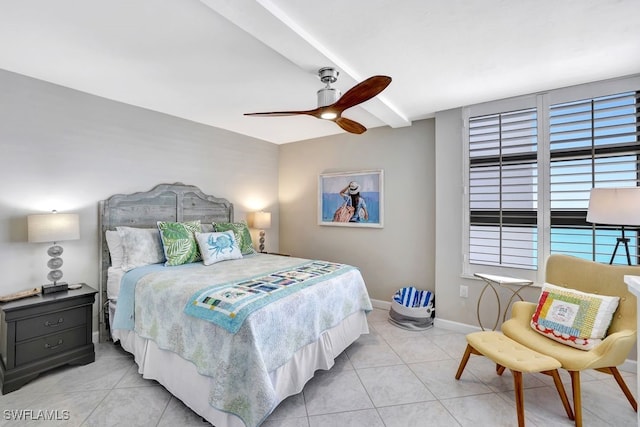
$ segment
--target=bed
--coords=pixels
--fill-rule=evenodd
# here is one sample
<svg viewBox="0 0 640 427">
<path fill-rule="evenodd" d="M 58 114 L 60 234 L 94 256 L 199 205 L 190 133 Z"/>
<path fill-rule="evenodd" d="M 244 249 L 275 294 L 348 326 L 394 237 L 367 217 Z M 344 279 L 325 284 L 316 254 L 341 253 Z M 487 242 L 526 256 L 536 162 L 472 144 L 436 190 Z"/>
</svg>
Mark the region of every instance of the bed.
<svg viewBox="0 0 640 427">
<path fill-rule="evenodd" d="M 173 266 L 156 263 L 121 265 L 121 253 L 116 254 L 115 245 L 127 246 L 127 234 L 153 233 L 162 223 L 197 224 L 199 229 L 194 235 L 203 243 L 207 237 L 222 235 L 211 224 L 234 224 L 233 205 L 227 200 L 207 195 L 194 186 L 177 183 L 159 185 L 147 192 L 115 195 L 99 203 L 100 245 L 100 339 L 116 341 L 133 356 L 143 377 L 156 380 L 195 412 L 217 427 L 253 427 L 261 424 L 282 400 L 301 391 L 316 370 L 332 368 L 336 357 L 362 334 L 368 333 L 366 315 L 372 308 L 360 271 L 351 266 L 325 261 L 256 253 L 252 253 L 208 265 L 210 255 L 203 251 L 204 260 Z M 150 253 L 151 249 L 132 249 L 130 240 L 128 251 Z M 213 256 L 219 256 L 220 248 L 211 246 Z M 114 236 L 124 239 L 114 243 Z"/>
</svg>

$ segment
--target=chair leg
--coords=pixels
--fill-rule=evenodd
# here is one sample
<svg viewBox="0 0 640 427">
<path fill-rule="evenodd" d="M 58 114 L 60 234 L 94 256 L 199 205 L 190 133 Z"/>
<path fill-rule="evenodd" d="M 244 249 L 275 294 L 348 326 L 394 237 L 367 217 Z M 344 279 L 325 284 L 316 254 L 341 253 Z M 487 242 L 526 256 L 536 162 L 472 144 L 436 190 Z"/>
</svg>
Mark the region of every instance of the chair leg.
<svg viewBox="0 0 640 427">
<path fill-rule="evenodd" d="M 473 348 L 470 344 L 467 344 L 467 346 L 465 350 L 465 352 L 461 361 L 455 377 L 456 380 L 459 380 L 464 369 L 465 368 L 470 356 L 474 349 Z"/>
<path fill-rule="evenodd" d="M 515 396 L 517 413 L 518 423 L 518 427 L 525 427 L 524 406 L 524 400 L 523 385 L 522 372 L 511 370 L 514 380 Z"/>
<path fill-rule="evenodd" d="M 627 398 L 636 413 L 638 411 L 637 407 L 637 403 L 634 397 L 620 374 L 618 369 L 615 367 L 610 367 L 609 370 L 613 376 Z"/>
<path fill-rule="evenodd" d="M 572 386 L 573 402 L 573 407 L 576 427 L 582 427 L 582 417 L 581 398 L 580 371 L 568 371 L 571 377 Z"/>
<path fill-rule="evenodd" d="M 557 369 L 555 370 L 542 372 L 553 377 L 554 383 L 559 394 L 563 405 L 568 416 L 570 420 L 575 420 L 575 417 L 568 400 L 568 398 L 563 385 L 559 374 Z"/>
<path fill-rule="evenodd" d="M 504 366 L 497 364 L 496 365 L 496 371 L 497 375 L 501 376 L 505 370 L 506 368 Z"/>
</svg>

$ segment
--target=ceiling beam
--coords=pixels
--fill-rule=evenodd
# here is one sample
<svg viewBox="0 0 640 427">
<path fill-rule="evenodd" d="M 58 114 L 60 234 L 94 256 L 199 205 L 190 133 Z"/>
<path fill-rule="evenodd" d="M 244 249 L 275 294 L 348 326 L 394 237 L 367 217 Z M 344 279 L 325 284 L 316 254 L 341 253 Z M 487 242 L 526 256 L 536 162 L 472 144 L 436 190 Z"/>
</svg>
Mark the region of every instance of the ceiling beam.
<svg viewBox="0 0 640 427">
<path fill-rule="evenodd" d="M 339 80 L 351 87 L 370 76 L 362 76 L 344 59 L 317 40 L 281 9 L 269 0 L 199 0 L 204 4 L 222 16 L 295 64 L 305 72 L 315 74 L 320 67 L 333 65 L 341 72 Z M 382 94 L 358 106 L 391 127 L 398 127 L 411 126 L 411 121 Z"/>
</svg>

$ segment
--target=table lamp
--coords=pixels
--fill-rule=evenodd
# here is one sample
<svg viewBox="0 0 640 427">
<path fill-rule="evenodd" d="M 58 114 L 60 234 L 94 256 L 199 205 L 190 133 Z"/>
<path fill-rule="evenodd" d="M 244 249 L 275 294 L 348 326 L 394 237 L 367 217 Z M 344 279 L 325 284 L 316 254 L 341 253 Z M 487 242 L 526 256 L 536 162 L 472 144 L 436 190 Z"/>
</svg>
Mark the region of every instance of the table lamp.
<svg viewBox="0 0 640 427">
<path fill-rule="evenodd" d="M 254 219 L 253 223 L 253 227 L 260 230 L 259 237 L 260 235 L 259 242 L 259 251 L 264 253 L 265 232 L 264 230 L 271 227 L 271 213 L 269 212 L 260 211 L 254 213 Z"/>
<path fill-rule="evenodd" d="M 628 187 L 624 188 L 593 188 L 590 193 L 588 211 L 586 220 L 591 223 L 595 223 L 611 225 L 619 225 L 621 228 L 621 237 L 617 237 L 617 242 L 609 263 L 612 264 L 619 246 L 622 242 L 625 248 L 628 265 L 631 265 L 631 261 L 628 244 L 629 240 L 625 235 L 625 226 L 636 226 L 640 225 L 640 187 Z"/>
<path fill-rule="evenodd" d="M 64 249 L 56 242 L 71 240 L 76 240 L 80 238 L 79 227 L 79 216 L 76 214 L 62 214 L 54 211 L 49 214 L 36 214 L 27 216 L 28 234 L 28 241 L 37 243 L 42 242 L 52 242 L 52 245 L 47 252 L 50 258 L 47 265 L 51 271 L 47 274 L 47 279 L 53 282 L 43 285 L 42 290 L 43 294 L 67 289 L 67 283 L 58 281 L 64 276 L 60 268 L 64 264 L 61 255 Z"/>
</svg>

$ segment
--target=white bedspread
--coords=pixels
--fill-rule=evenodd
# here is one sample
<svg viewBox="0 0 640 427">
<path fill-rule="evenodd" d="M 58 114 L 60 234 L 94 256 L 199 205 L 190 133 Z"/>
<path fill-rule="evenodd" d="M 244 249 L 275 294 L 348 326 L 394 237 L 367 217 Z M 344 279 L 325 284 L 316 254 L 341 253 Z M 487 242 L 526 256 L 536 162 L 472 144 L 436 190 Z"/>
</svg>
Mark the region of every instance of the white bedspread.
<svg viewBox="0 0 640 427">
<path fill-rule="evenodd" d="M 348 316 L 358 311 L 369 311 L 372 307 L 360 272 L 356 269 L 350 270 L 343 275 L 320 282 L 275 302 L 250 315 L 236 334 L 232 334 L 208 322 L 184 314 L 183 309 L 190 297 L 200 288 L 265 273 L 299 264 L 305 260 L 289 257 L 259 255 L 212 265 L 194 264 L 193 268 L 173 269 L 148 274 L 139 281 L 135 290 L 135 331 L 139 336 L 153 340 L 159 348 L 174 352 L 193 363 L 200 374 L 213 378 L 209 392 L 209 402 L 214 408 L 238 415 L 248 427 L 256 426 L 270 414 L 278 402 L 270 374 L 289 360 L 296 351 L 317 339 L 321 333 L 335 326 Z"/>
</svg>

